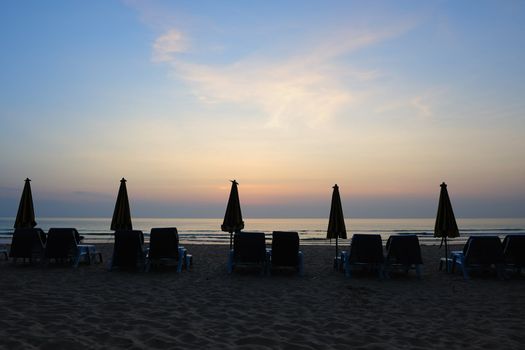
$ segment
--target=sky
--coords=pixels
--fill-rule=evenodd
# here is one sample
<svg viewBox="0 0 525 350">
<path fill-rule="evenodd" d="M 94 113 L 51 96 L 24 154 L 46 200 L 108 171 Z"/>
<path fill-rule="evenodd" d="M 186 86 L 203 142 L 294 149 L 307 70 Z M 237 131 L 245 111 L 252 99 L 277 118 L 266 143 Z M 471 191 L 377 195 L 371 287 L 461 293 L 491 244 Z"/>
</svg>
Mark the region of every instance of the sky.
<svg viewBox="0 0 525 350">
<path fill-rule="evenodd" d="M 111 217 L 120 179 L 126 177 L 133 217 L 221 217 L 224 213 L 232 179 L 237 179 L 244 217 L 328 217 L 333 184 L 339 184 L 345 217 L 435 217 L 441 182 L 446 181 L 457 217 L 525 217 L 525 44 L 525 2 L 521 1 L 220 1 L 4 0 L 0 4 L 0 216 L 15 217 L 25 177 L 30 177 L 37 216 Z"/>
</svg>

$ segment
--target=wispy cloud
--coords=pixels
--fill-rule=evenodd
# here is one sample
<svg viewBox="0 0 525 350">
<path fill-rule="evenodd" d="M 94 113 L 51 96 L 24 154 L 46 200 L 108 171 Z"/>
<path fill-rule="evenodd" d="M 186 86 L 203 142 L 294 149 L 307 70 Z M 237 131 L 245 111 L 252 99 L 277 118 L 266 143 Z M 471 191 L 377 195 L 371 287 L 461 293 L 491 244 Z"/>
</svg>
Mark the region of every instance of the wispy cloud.
<svg viewBox="0 0 525 350">
<path fill-rule="evenodd" d="M 187 51 L 187 41 L 181 32 L 175 29 L 171 29 L 166 33 L 158 37 L 155 41 L 153 45 L 153 56 L 152 58 L 154 62 L 167 62 L 174 61 L 176 53 L 181 53 Z"/>
<path fill-rule="evenodd" d="M 255 107 L 264 117 L 263 125 L 270 128 L 294 126 L 301 123 L 311 127 L 315 127 L 331 119 L 346 106 L 358 103 L 364 94 L 360 91 L 350 89 L 345 82 L 361 83 L 375 79 L 382 74 L 376 69 L 371 70 L 352 68 L 351 64 L 338 62 L 352 52 L 375 44 L 390 37 L 398 35 L 407 30 L 407 25 L 380 31 L 340 31 L 336 33 L 327 33 L 320 41 L 309 44 L 307 49 L 303 47 L 297 48 L 296 53 L 290 56 L 277 58 L 261 53 L 255 56 L 242 57 L 232 63 L 223 65 L 199 64 L 177 57 L 177 53 L 185 50 L 187 46 L 180 31 L 175 28 L 157 38 L 154 45 L 154 61 L 170 63 L 176 77 L 186 82 L 197 97 L 204 103 L 233 103 Z"/>
<path fill-rule="evenodd" d="M 430 105 L 426 99 L 422 96 L 417 96 L 413 98 L 412 98 L 410 102 L 410 105 L 418 112 L 420 116 L 424 117 L 428 117 L 432 116 L 432 111 Z"/>
<path fill-rule="evenodd" d="M 438 113 L 436 111 L 439 106 L 439 102 L 447 93 L 447 89 L 444 87 L 423 88 L 422 91 L 415 91 L 411 90 L 394 94 L 389 97 L 384 97 L 382 104 L 374 109 L 374 113 L 386 115 L 399 115 L 400 112 L 406 118 L 410 117 L 412 121 L 413 119 L 424 120 L 435 119 Z"/>
</svg>

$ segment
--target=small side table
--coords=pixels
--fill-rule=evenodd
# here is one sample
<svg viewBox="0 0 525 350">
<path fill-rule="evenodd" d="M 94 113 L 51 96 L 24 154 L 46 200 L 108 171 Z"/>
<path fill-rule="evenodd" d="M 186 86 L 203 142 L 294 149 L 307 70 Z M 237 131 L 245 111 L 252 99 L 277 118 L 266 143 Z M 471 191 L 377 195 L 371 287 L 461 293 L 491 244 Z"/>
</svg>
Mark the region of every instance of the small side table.
<svg viewBox="0 0 525 350">
<path fill-rule="evenodd" d="M 80 256 L 84 255 L 87 263 L 90 264 L 93 262 L 96 263 L 102 263 L 103 261 L 101 252 L 97 252 L 96 245 L 80 244 L 81 245 L 77 245 L 77 246 L 79 250 Z"/>
</svg>

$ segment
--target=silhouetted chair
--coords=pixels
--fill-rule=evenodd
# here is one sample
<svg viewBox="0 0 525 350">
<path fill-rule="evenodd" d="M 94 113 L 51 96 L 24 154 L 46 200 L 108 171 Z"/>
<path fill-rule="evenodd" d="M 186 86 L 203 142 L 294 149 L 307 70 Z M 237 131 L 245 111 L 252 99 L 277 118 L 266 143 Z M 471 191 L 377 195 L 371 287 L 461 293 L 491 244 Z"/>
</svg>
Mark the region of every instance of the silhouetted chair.
<svg viewBox="0 0 525 350">
<path fill-rule="evenodd" d="M 261 273 L 264 274 L 267 266 L 267 259 L 265 239 L 265 234 L 262 232 L 240 232 L 234 234 L 234 245 L 233 250 L 230 251 L 228 263 L 228 273 L 231 273 L 236 266 L 256 266 L 261 268 Z"/>
<path fill-rule="evenodd" d="M 451 252 L 452 264 L 452 272 L 454 272 L 456 265 L 460 267 L 464 277 L 464 279 L 469 279 L 469 270 L 486 270 L 494 266 L 499 277 L 503 278 L 503 266 L 504 262 L 503 247 L 498 236 L 470 236 L 464 246 L 463 251 Z"/>
<path fill-rule="evenodd" d="M 88 249 L 89 247 L 93 247 L 95 246 L 80 245 L 78 244 L 80 235 L 75 228 L 50 228 L 47 237 L 47 242 L 45 247 L 44 256 L 46 260 L 52 259 L 56 262 L 71 262 L 76 268 L 82 258 L 89 263 L 91 262 L 92 255 L 98 255 L 101 262 L 101 254 L 94 251 L 94 248 Z"/>
<path fill-rule="evenodd" d="M 76 229 L 70 228 L 50 228 L 47 237 L 47 241 L 44 252 L 44 256 L 46 260 L 54 259 L 56 263 L 60 261 L 62 263 L 66 261 L 74 263 L 77 265 L 77 256 L 79 253 L 75 236 Z"/>
<path fill-rule="evenodd" d="M 174 227 L 170 227 L 166 228 L 152 228 L 150 235 L 150 244 L 147 257 L 147 268 L 148 272 L 152 265 L 155 266 L 163 264 L 176 264 L 178 274 L 182 271 L 183 266 L 189 267 L 191 263 L 192 257 L 185 248 L 179 245 L 179 239 L 177 229 Z"/>
<path fill-rule="evenodd" d="M 502 244 L 503 246 L 503 250 L 505 269 L 509 268 L 513 270 L 519 274 L 524 266 L 525 268 L 525 235 L 507 235 L 504 239 Z"/>
<path fill-rule="evenodd" d="M 421 268 L 423 263 L 421 255 L 421 251 L 419 241 L 417 235 L 391 235 L 387 241 L 386 245 L 385 274 L 388 278 L 390 271 L 396 268 L 401 269 L 408 273 L 409 269 L 414 268 L 416 272 L 417 277 L 421 279 Z"/>
<path fill-rule="evenodd" d="M 110 270 L 117 268 L 122 270 L 129 269 L 131 270 L 144 269 L 145 265 L 145 254 L 143 244 L 144 240 L 142 231 L 136 230 L 123 230 L 115 232 L 115 238 L 113 254 L 110 264 Z"/>
<path fill-rule="evenodd" d="M 16 263 L 17 259 L 21 258 L 24 262 L 27 258 L 30 263 L 35 259 L 40 259 L 43 257 L 44 249 L 44 245 L 42 241 L 42 236 L 46 237 L 45 234 L 40 228 L 24 228 L 22 229 L 15 229 L 13 234 L 10 248 L 9 257 L 14 258 L 13 262 Z"/>
<path fill-rule="evenodd" d="M 350 251 L 343 251 L 341 254 L 341 259 L 343 263 L 345 274 L 347 277 L 351 277 L 351 268 L 355 266 L 377 270 L 380 278 L 383 278 L 383 271 L 384 257 L 381 236 L 378 234 L 354 234 L 351 240 Z"/>
<path fill-rule="evenodd" d="M 304 273 L 303 253 L 299 249 L 299 236 L 297 232 L 292 232 L 274 231 L 272 234 L 272 247 L 269 253 L 271 265 L 272 268 L 289 267 L 296 269 L 301 277 Z"/>
</svg>

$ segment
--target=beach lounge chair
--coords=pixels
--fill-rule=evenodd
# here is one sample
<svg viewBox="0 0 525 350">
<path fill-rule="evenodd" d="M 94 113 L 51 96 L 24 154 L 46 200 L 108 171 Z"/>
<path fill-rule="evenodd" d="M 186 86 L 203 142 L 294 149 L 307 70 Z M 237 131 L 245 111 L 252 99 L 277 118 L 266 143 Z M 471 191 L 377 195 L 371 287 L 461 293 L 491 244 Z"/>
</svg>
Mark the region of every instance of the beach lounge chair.
<svg viewBox="0 0 525 350">
<path fill-rule="evenodd" d="M 343 265 L 345 274 L 347 277 L 351 277 L 351 267 L 356 266 L 377 270 L 380 279 L 383 277 L 383 271 L 384 257 L 381 236 L 378 234 L 354 234 L 351 240 L 350 251 L 343 251 L 341 254 L 341 258 Z"/>
<path fill-rule="evenodd" d="M 298 272 L 300 276 L 303 276 L 304 272 L 303 252 L 299 250 L 299 236 L 297 232 L 292 232 L 274 231 L 272 234 L 272 247 L 269 253 L 271 268 L 279 268 L 286 267 L 295 268 Z"/>
<path fill-rule="evenodd" d="M 261 271 L 261 275 L 265 273 L 267 266 L 267 259 L 265 239 L 265 234 L 262 232 L 240 232 L 234 234 L 233 248 L 230 252 L 227 267 L 228 273 L 231 273 L 236 266 L 253 266 L 260 267 Z"/>
<path fill-rule="evenodd" d="M 408 273 L 409 269 L 415 269 L 417 277 L 421 279 L 421 268 L 423 263 L 421 255 L 421 251 L 419 241 L 417 235 L 393 235 L 388 238 L 386 245 L 386 250 L 385 267 L 384 271 L 386 277 L 389 277 L 389 273 L 394 269 L 401 269 Z"/>
<path fill-rule="evenodd" d="M 504 262 L 503 247 L 498 236 L 470 236 L 464 246 L 463 251 L 459 251 L 451 252 L 452 266 L 452 272 L 454 272 L 456 266 L 459 266 L 465 279 L 469 279 L 469 271 L 476 270 L 487 270 L 494 266 L 499 278 L 503 278 L 503 266 Z"/>
<path fill-rule="evenodd" d="M 144 269 L 145 265 L 145 258 L 146 256 L 143 245 L 144 241 L 144 237 L 142 231 L 136 230 L 121 230 L 115 232 L 115 240 L 113 253 L 109 269 L 113 270 L 116 268 L 123 270 L 127 269 L 131 270 Z"/>
<path fill-rule="evenodd" d="M 519 274 L 524 266 L 525 268 L 525 235 L 507 235 L 504 239 L 502 244 L 503 248 L 504 262 L 505 270 L 510 269 Z"/>
<path fill-rule="evenodd" d="M 151 266 L 166 265 L 171 265 L 175 264 L 177 267 L 177 272 L 180 273 L 183 267 L 189 268 L 192 258 L 185 248 L 179 245 L 179 239 L 177 229 L 174 227 L 169 227 L 167 228 L 152 228 L 150 234 L 150 243 L 147 255 L 147 265 L 146 269 L 148 272 Z"/>
<path fill-rule="evenodd" d="M 13 258 L 13 262 L 16 263 L 18 259 L 22 258 L 24 263 L 28 259 L 30 263 L 35 259 L 40 259 L 43 257 L 44 249 L 44 244 L 41 237 L 45 237 L 45 233 L 40 228 L 25 228 L 23 229 L 15 229 L 13 234 L 10 248 L 9 257 Z"/>
<path fill-rule="evenodd" d="M 100 262 L 102 259 L 101 254 L 94 251 L 94 245 L 93 247 L 85 245 L 78 245 L 80 236 L 78 232 L 75 228 L 50 228 L 47 237 L 47 241 L 44 252 L 44 258 L 48 261 L 52 259 L 56 262 L 64 263 L 65 262 L 71 262 L 76 268 L 81 260 L 91 263 L 91 257 L 98 256 Z"/>
</svg>

